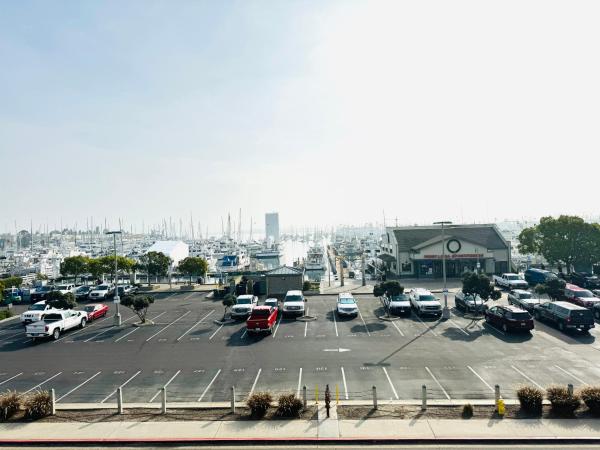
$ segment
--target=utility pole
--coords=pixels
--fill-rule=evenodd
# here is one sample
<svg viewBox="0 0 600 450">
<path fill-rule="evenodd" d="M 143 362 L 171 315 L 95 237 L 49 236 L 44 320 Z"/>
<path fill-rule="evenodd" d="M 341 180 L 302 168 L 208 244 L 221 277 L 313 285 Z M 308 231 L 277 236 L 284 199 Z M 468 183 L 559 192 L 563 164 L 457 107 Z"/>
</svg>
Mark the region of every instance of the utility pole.
<svg viewBox="0 0 600 450">
<path fill-rule="evenodd" d="M 449 221 L 440 221 L 438 222 L 434 222 L 435 225 L 441 225 L 442 237 L 442 254 L 443 276 L 443 286 L 444 302 L 444 306 L 442 312 L 442 318 L 446 320 L 450 318 L 450 311 L 448 307 L 447 299 L 448 293 L 447 287 L 446 272 L 446 266 L 445 249 L 446 245 L 444 225 L 448 225 L 453 223 Z"/>
<path fill-rule="evenodd" d="M 108 231 L 104 234 L 113 235 L 114 248 L 115 270 L 115 286 L 114 303 L 116 306 L 116 311 L 114 317 L 114 326 L 121 326 L 121 316 L 119 308 L 120 300 L 118 290 L 118 269 L 116 239 L 116 235 L 121 233 L 120 229 L 119 231 Z"/>
</svg>

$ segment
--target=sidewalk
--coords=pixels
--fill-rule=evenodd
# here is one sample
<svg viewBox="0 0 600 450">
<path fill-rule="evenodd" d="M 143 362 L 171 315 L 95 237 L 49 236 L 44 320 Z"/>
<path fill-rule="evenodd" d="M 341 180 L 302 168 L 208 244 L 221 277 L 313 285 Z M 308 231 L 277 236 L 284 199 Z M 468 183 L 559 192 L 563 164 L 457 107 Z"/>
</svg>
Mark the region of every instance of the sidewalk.
<svg viewBox="0 0 600 450">
<path fill-rule="evenodd" d="M 138 442 L 196 442 L 201 443 L 223 441 L 251 442 L 256 445 L 261 442 L 348 441 L 413 442 L 428 443 L 476 441 L 517 442 L 539 441 L 554 442 L 600 442 L 600 420 L 541 419 L 521 420 L 502 419 L 498 420 L 451 420 L 435 419 L 401 420 L 383 419 L 349 420 L 327 419 L 319 410 L 319 420 L 220 421 L 152 422 L 57 423 L 18 423 L 0 424 L 0 444 L 92 442 L 111 443 Z"/>
<path fill-rule="evenodd" d="M 344 279 L 345 286 L 340 286 L 340 281 L 331 280 L 331 287 L 327 280 L 321 282 L 321 286 L 320 291 L 321 295 L 336 295 L 341 292 L 350 292 L 356 294 L 372 294 L 374 285 L 379 282 L 371 280 L 366 280 L 366 286 L 362 286 L 362 280 L 350 279 Z M 413 279 L 400 279 L 393 281 L 397 281 L 407 289 L 417 287 L 428 289 L 434 293 L 442 293 L 443 289 L 443 282 L 439 280 Z M 450 292 L 458 291 L 462 286 L 462 281 L 453 279 L 447 281 L 447 287 Z"/>
</svg>

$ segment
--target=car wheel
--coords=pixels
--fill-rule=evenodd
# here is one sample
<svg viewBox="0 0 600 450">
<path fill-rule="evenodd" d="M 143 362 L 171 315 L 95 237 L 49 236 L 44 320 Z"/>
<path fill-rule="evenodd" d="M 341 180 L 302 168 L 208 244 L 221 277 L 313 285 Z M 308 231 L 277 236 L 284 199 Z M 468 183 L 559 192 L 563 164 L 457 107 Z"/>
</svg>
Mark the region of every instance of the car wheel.
<svg viewBox="0 0 600 450">
<path fill-rule="evenodd" d="M 60 331 L 57 327 L 53 332 L 53 334 L 52 335 L 54 340 L 58 340 L 60 336 Z"/>
<path fill-rule="evenodd" d="M 84 328 L 86 325 L 86 320 L 87 319 L 83 318 L 80 323 L 80 328 Z"/>
<path fill-rule="evenodd" d="M 600 311 L 597 310 L 594 312 L 595 318 L 600 320 Z"/>
<path fill-rule="evenodd" d="M 506 324 L 503 324 L 502 329 L 504 332 L 508 332 L 508 328 Z"/>
</svg>

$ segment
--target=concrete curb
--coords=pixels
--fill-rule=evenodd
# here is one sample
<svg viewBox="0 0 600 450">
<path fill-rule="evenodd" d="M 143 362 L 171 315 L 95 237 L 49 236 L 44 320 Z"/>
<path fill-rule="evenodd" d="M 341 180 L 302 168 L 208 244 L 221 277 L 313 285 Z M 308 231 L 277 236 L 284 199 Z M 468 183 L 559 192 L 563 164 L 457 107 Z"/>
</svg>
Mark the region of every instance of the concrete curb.
<svg viewBox="0 0 600 450">
<path fill-rule="evenodd" d="M 14 320 L 18 319 L 20 315 L 19 314 L 15 314 L 14 316 L 4 319 L 0 320 L 0 324 Z"/>
</svg>

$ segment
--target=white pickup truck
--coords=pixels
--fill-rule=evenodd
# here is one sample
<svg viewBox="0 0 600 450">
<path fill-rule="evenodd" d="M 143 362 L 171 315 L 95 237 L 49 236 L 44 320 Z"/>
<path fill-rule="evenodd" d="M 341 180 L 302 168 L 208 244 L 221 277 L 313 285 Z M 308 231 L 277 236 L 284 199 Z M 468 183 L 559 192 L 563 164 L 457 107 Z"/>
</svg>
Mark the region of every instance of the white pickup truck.
<svg viewBox="0 0 600 450">
<path fill-rule="evenodd" d="M 411 306 L 416 312 L 418 316 L 427 315 L 431 315 L 437 317 L 441 317 L 442 313 L 442 307 L 440 301 L 429 291 L 421 288 L 417 288 L 409 291 L 409 295 Z"/>
<path fill-rule="evenodd" d="M 55 340 L 58 340 L 62 332 L 78 327 L 81 328 L 85 327 L 87 320 L 87 313 L 81 311 L 69 310 L 54 310 L 47 313 L 42 320 L 26 326 L 26 336 L 32 338 L 34 341 L 38 338 L 46 338 L 51 337 Z"/>
<path fill-rule="evenodd" d="M 498 287 L 502 287 L 510 290 L 517 289 L 522 289 L 526 290 L 529 286 L 527 282 L 517 274 L 513 273 L 505 273 L 500 276 L 494 275 L 493 278 L 494 284 Z"/>
<path fill-rule="evenodd" d="M 48 311 L 52 310 L 51 306 L 44 301 L 39 301 L 30 306 L 27 311 L 23 312 L 20 317 L 20 320 L 23 325 L 25 325 L 42 320 Z"/>
</svg>

